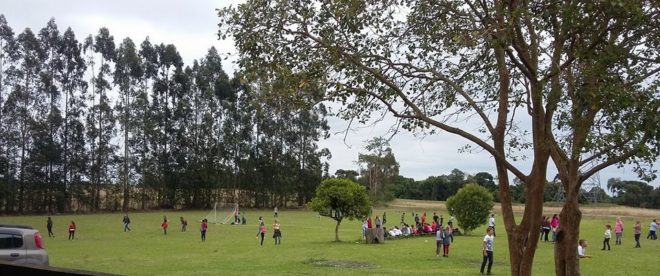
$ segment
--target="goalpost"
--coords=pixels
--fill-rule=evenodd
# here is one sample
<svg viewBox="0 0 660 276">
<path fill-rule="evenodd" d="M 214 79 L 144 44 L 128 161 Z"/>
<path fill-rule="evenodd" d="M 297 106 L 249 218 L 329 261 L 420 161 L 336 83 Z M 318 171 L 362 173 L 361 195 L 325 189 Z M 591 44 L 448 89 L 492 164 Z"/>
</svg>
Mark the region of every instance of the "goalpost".
<svg viewBox="0 0 660 276">
<path fill-rule="evenodd" d="M 212 210 L 204 217 L 201 219 L 207 219 L 209 223 L 220 224 L 228 224 L 234 222 L 234 218 L 235 218 L 239 211 L 239 207 L 238 203 L 229 203 L 219 204 L 216 201 Z"/>
</svg>

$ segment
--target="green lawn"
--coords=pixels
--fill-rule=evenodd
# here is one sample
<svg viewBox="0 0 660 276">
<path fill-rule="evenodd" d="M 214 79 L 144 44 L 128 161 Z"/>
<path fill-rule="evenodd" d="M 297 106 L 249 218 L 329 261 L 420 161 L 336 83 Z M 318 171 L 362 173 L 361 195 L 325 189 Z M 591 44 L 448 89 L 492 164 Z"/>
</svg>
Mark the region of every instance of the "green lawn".
<svg viewBox="0 0 660 276">
<path fill-rule="evenodd" d="M 1 223 L 16 223 L 32 225 L 41 230 L 53 266 L 129 275 L 184 275 L 253 274 L 397 274 L 442 272 L 457 275 L 478 275 L 481 258 L 481 246 L 484 228 L 477 229 L 472 235 L 456 237 L 448 258 L 436 258 L 434 236 L 389 240 L 385 244 L 367 245 L 358 242 L 361 224 L 357 221 L 345 221 L 341 226 L 340 237 L 344 242 L 334 243 L 334 221 L 311 212 L 299 210 L 280 210 L 283 237 L 281 246 L 275 246 L 272 237 L 272 212 L 268 210 L 247 210 L 248 225 L 210 225 L 206 243 L 200 242 L 198 221 L 207 211 L 130 213 L 132 232 L 122 232 L 122 214 L 74 215 L 53 216 L 56 238 L 48 238 L 45 228 L 46 216 L 0 217 Z M 642 249 L 633 249 L 632 218 L 626 218 L 623 245 L 615 246 L 612 238 L 612 251 L 600 251 L 605 223 L 614 224 L 614 217 L 587 218 L 582 221 L 581 235 L 591 243 L 586 252 L 593 255 L 593 259 L 582 259 L 581 264 L 582 275 L 657 275 L 657 262 L 660 255 L 660 240 L 652 241 L 645 239 L 650 218 L 643 218 Z M 495 243 L 495 261 L 492 272 L 496 275 L 509 275 L 508 249 L 500 215 Z M 535 258 L 534 275 L 554 275 L 552 243 L 540 243 Z M 352 260 L 372 263 L 376 268 L 336 268 L 310 264 L 316 260 Z M 262 247 L 258 244 L 256 220 L 258 216 L 265 216 L 269 231 Z M 67 224 L 74 219 L 78 227 L 75 241 L 67 240 Z M 388 226 L 400 219 L 401 209 L 388 209 Z M 159 225 L 164 214 L 171 220 L 168 236 L 164 236 Z M 185 216 L 189 221 L 188 232 L 180 232 L 179 216 Z M 433 210 L 426 210 L 430 220 Z M 409 209 L 406 221 L 411 221 Z M 376 210 L 381 215 L 383 210 Z"/>
</svg>

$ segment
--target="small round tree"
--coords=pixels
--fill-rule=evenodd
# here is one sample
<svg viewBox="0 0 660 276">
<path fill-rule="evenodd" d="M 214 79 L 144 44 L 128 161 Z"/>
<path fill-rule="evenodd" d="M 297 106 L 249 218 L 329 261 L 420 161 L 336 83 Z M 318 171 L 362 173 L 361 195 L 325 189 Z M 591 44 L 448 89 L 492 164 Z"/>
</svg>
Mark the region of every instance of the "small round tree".
<svg viewBox="0 0 660 276">
<path fill-rule="evenodd" d="M 486 222 L 494 204 L 492 195 L 485 187 L 472 183 L 463 187 L 454 195 L 448 198 L 447 203 L 447 208 L 451 210 L 453 208 L 456 217 L 458 221 L 458 225 L 466 232 L 470 232 Z"/>
<path fill-rule="evenodd" d="M 371 203 L 365 187 L 354 182 L 348 179 L 343 179 L 331 178 L 323 181 L 316 189 L 316 196 L 307 205 L 307 207 L 317 212 L 322 216 L 330 217 L 337 222 L 335 230 L 335 241 L 339 241 L 338 231 L 341 221 L 345 218 L 350 220 L 362 218 L 368 215 L 371 208 Z"/>
</svg>

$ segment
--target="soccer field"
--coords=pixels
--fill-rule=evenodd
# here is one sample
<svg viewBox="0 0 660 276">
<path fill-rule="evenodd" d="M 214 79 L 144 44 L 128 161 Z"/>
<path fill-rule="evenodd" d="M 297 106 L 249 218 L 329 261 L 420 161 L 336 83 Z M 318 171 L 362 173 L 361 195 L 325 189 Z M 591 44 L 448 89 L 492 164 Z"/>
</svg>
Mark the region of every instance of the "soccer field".
<svg viewBox="0 0 660 276">
<path fill-rule="evenodd" d="M 456 237 L 450 248 L 450 258 L 436 258 L 434 236 L 387 240 L 385 244 L 367 245 L 359 242 L 361 223 L 357 221 L 344 221 L 339 229 L 342 242 L 334 243 L 334 221 L 306 210 L 280 210 L 280 220 L 283 237 L 281 245 L 275 246 L 272 236 L 273 210 L 247 210 L 247 225 L 209 225 L 206 242 L 201 242 L 198 221 L 209 211 L 161 212 L 130 213 L 132 232 L 123 232 L 122 213 L 87 215 L 69 215 L 53 216 L 56 238 L 49 238 L 45 228 L 46 216 L 1 217 L 2 223 L 28 224 L 40 229 L 53 266 L 128 275 L 167 275 L 286 274 L 352 275 L 357 274 L 398 274 L 442 272 L 457 275 L 478 275 L 481 258 L 481 246 L 485 227 L 481 227 L 469 235 Z M 624 217 L 625 227 L 622 245 L 615 245 L 612 238 L 612 251 L 600 251 L 605 224 L 615 224 L 613 217 L 584 217 L 581 228 L 581 237 L 590 241 L 586 252 L 594 258 L 581 260 L 582 275 L 657 275 L 657 262 L 660 255 L 660 240 L 645 240 L 651 218 L 642 216 L 643 234 L 640 248 L 633 248 L 634 243 L 632 227 L 636 218 Z M 493 275 L 509 275 L 509 270 L 507 241 L 501 218 L 498 214 L 497 236 L 495 240 Z M 535 259 L 533 275 L 554 275 L 552 244 L 540 242 Z M 402 210 L 407 212 L 406 222 L 412 222 L 411 209 L 392 208 L 376 209 L 374 216 L 386 211 L 388 216 L 387 228 L 400 220 Z M 257 219 L 260 215 L 264 217 L 268 228 L 264 245 L 260 247 L 257 235 Z M 73 219 L 78 227 L 75 240 L 67 240 L 67 225 Z M 171 221 L 168 234 L 164 235 L 160 226 L 164 215 Z M 185 217 L 189 221 L 188 232 L 180 232 L 179 216 Z M 429 220 L 435 210 L 447 217 L 447 211 L 415 208 L 420 214 L 426 210 Z M 343 261 L 355 261 L 360 263 L 346 263 L 347 267 L 334 267 L 327 264 L 343 264 Z"/>
</svg>

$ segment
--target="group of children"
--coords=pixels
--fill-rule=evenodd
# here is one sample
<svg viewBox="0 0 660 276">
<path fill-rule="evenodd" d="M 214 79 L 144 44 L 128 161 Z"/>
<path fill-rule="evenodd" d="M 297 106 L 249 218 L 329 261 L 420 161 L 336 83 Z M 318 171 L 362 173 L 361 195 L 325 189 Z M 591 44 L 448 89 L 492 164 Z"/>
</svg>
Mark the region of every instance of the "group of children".
<svg viewBox="0 0 660 276">
<path fill-rule="evenodd" d="M 619 217 L 617 217 L 615 223 L 614 229 L 615 239 L 615 245 L 622 245 L 622 241 L 624 226 L 623 220 Z M 610 224 L 606 224 L 604 234 L 602 250 L 611 250 L 610 241 L 612 234 L 612 227 Z M 641 248 L 640 242 L 640 238 L 642 233 L 642 227 L 641 223 L 638 219 L 633 227 L 634 238 L 636 243 L 634 248 Z M 658 239 L 656 232 L 660 226 L 656 219 L 653 219 L 649 226 L 649 231 L 646 239 L 654 240 Z M 588 244 L 585 239 L 580 239 L 578 246 L 578 254 L 580 258 L 590 258 L 591 255 L 586 254 L 586 248 Z"/>
<path fill-rule="evenodd" d="M 68 239 L 71 240 L 75 239 L 75 237 L 76 225 L 74 221 L 71 221 L 67 229 L 69 234 Z M 53 221 L 51 217 L 47 217 L 47 223 L 46 227 L 48 232 L 48 236 L 51 237 L 55 237 L 54 233 L 53 232 Z"/>
</svg>

